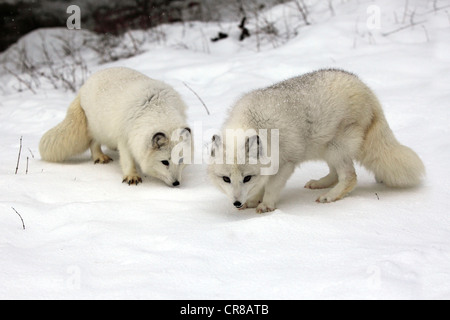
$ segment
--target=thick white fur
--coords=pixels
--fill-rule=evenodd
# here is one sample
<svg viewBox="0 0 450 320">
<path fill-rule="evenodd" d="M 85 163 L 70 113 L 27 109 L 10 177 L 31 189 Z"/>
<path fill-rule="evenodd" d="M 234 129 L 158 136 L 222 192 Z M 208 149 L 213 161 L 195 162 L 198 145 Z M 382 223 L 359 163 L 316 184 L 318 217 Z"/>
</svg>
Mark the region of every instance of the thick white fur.
<svg viewBox="0 0 450 320">
<path fill-rule="evenodd" d="M 64 121 L 44 135 L 40 143 L 40 152 L 43 160 L 58 162 L 63 161 L 90 148 L 94 162 L 108 163 L 111 159 L 102 152 L 101 145 L 105 145 L 110 149 L 119 150 L 121 163 L 125 182 L 136 184 L 141 181 L 136 169 L 137 163 L 143 172 L 160 179 L 170 185 L 181 178 L 181 165 L 174 163 L 167 168 L 160 162 L 164 160 L 170 160 L 170 152 L 174 145 L 180 141 L 169 141 L 173 131 L 187 127 L 185 114 L 186 106 L 177 92 L 168 85 L 128 68 L 111 68 L 98 72 L 90 77 L 80 90 L 79 94 L 70 107 Z M 157 148 L 152 145 L 152 138 L 159 132 L 164 133 L 168 139 L 165 139 L 163 145 Z"/>
<path fill-rule="evenodd" d="M 342 198 L 352 191 L 356 184 L 356 175 L 353 162 L 357 161 L 374 173 L 377 180 L 391 187 L 406 187 L 418 185 L 425 172 L 424 165 L 414 151 L 400 144 L 394 136 L 386 120 L 379 102 L 373 92 L 353 74 L 339 70 L 320 70 L 276 84 L 268 88 L 254 91 L 241 98 L 232 109 L 223 127 L 224 136 L 226 129 L 280 129 L 280 168 L 278 174 L 268 177 L 257 176 L 258 165 L 212 164 L 209 168 L 210 176 L 217 185 L 235 201 L 239 201 L 249 207 L 257 207 L 258 212 L 274 211 L 280 192 L 298 164 L 310 160 L 324 160 L 329 164 L 330 172 L 325 178 L 308 182 L 305 187 L 312 189 L 333 188 L 316 200 L 320 202 L 332 202 Z M 248 175 L 253 175 L 252 181 L 244 184 L 241 179 Z M 231 176 L 231 183 L 226 183 L 221 179 L 223 175 Z M 265 148 L 271 149 L 270 142 Z"/>
<path fill-rule="evenodd" d="M 42 159 L 53 162 L 60 162 L 71 157 L 72 156 L 83 152 L 88 149 L 92 139 L 88 132 L 87 122 L 85 114 L 80 105 L 80 96 L 78 95 L 69 107 L 66 117 L 61 123 L 47 132 L 45 134 L 41 139 L 39 148 Z"/>
</svg>

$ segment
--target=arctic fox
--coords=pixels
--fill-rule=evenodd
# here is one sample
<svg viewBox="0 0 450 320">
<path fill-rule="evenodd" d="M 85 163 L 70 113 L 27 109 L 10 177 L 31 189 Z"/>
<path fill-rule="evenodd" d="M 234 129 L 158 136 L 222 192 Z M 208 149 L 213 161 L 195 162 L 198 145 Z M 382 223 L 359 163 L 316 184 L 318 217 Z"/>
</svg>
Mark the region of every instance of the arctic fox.
<svg viewBox="0 0 450 320">
<path fill-rule="evenodd" d="M 179 186 L 181 178 L 181 174 L 185 164 L 181 159 L 173 159 L 171 154 L 174 147 L 181 143 L 191 145 L 190 129 L 186 126 L 185 104 L 177 92 L 167 84 L 152 79 L 134 70 L 126 68 L 109 68 L 92 75 L 81 88 L 78 95 L 69 107 L 66 118 L 42 137 L 39 148 L 43 160 L 54 162 L 61 162 L 90 148 L 94 163 L 107 163 L 113 160 L 102 152 L 101 145 L 105 145 L 111 149 L 119 151 L 124 183 L 139 185 L 142 180 L 137 171 L 136 163 L 144 173 L 161 180 L 170 186 Z"/>
<path fill-rule="evenodd" d="M 377 97 L 356 75 L 340 70 L 321 70 L 290 79 L 267 88 L 254 91 L 244 96 L 236 103 L 223 127 L 222 136 L 213 136 L 212 150 L 223 149 L 219 157 L 208 168 L 212 181 L 230 197 L 236 208 L 256 208 L 258 213 L 274 211 L 281 191 L 298 164 L 311 160 L 326 160 L 330 170 L 327 176 L 319 180 L 312 180 L 306 184 L 305 188 L 314 189 L 332 188 L 318 198 L 316 202 L 327 203 L 340 200 L 353 190 L 357 181 L 354 165 L 355 160 L 374 173 L 377 181 L 382 182 L 391 187 L 406 187 L 418 185 L 425 172 L 424 165 L 415 152 L 397 141 L 387 122 Z M 257 154 L 267 154 L 275 149 L 270 140 L 262 139 L 258 136 L 246 136 L 246 142 L 229 148 L 228 143 L 236 144 L 237 138 L 225 139 L 226 131 L 237 129 L 258 132 L 262 129 L 279 130 L 279 170 L 275 175 L 261 175 L 262 163 L 251 164 L 249 152 L 252 146 L 257 148 Z M 235 154 L 229 162 L 222 159 L 230 158 L 227 152 L 243 150 L 247 153 L 246 162 L 240 165 Z M 218 157 L 216 152 L 212 152 L 212 156 Z"/>
</svg>

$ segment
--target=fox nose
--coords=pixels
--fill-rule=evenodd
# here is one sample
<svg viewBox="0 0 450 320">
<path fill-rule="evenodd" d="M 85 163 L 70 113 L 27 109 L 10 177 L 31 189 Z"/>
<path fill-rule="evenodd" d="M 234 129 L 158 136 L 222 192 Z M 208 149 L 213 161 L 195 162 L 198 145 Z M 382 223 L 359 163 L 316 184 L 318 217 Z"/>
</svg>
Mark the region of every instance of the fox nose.
<svg viewBox="0 0 450 320">
<path fill-rule="evenodd" d="M 180 182 L 179 181 L 175 181 L 173 184 L 174 187 L 176 187 L 180 185 Z"/>
<path fill-rule="evenodd" d="M 238 201 L 236 201 L 235 203 L 234 201 L 234 206 L 237 208 L 241 208 L 242 207 L 242 203 Z"/>
</svg>

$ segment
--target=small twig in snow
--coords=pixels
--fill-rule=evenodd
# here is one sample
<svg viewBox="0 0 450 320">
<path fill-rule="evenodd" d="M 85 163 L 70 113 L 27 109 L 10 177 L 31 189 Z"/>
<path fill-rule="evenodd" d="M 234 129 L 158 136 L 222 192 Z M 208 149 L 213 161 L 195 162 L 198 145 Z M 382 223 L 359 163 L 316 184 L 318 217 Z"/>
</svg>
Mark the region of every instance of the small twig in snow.
<svg viewBox="0 0 450 320">
<path fill-rule="evenodd" d="M 23 78 L 17 73 L 13 71 L 5 66 L 4 65 L 4 69 L 14 77 L 15 77 L 18 82 L 21 83 L 26 86 L 29 90 L 35 94 L 37 94 L 37 92 L 33 89 L 33 85 L 31 80 L 27 80 Z"/>
<path fill-rule="evenodd" d="M 20 140 L 20 145 L 18 157 L 17 163 L 16 167 L 15 174 L 17 174 L 19 166 L 20 159 L 21 155 L 22 147 L 22 141 L 23 137 L 21 137 Z"/>
<path fill-rule="evenodd" d="M 22 222 L 23 230 L 27 229 L 25 227 L 24 221 L 22 217 L 14 207 L 11 207 L 16 213 L 20 218 Z"/>
<path fill-rule="evenodd" d="M 405 6 L 404 11 L 402 23 L 404 24 L 406 21 L 407 14 L 409 7 L 408 9 L 409 5 L 409 0 L 406 0 L 405 2 Z"/>
<path fill-rule="evenodd" d="M 412 24 L 407 25 L 391 31 L 384 33 L 382 33 L 382 36 L 389 36 L 393 34 L 404 30 L 426 22 L 427 21 L 419 21 L 419 22 Z"/>
<path fill-rule="evenodd" d="M 299 0 L 301 1 L 296 0 L 294 3 L 299 11 L 306 25 L 310 25 L 311 24 L 308 19 L 309 14 L 307 5 L 305 4 L 304 0 Z"/>
<path fill-rule="evenodd" d="M 196 95 L 196 96 L 200 101 L 203 105 L 208 115 L 210 115 L 210 113 L 205 103 L 201 98 L 187 83 L 183 82 L 183 83 L 190 91 Z"/>
<path fill-rule="evenodd" d="M 35 158 L 33 153 L 31 149 L 29 147 L 28 149 L 33 159 Z"/>
<path fill-rule="evenodd" d="M 437 7 L 432 10 L 427 11 L 422 14 L 424 14 L 435 13 L 439 11 L 444 10 L 448 8 L 450 8 L 450 5 L 445 5 L 447 6 L 439 7 L 440 8 Z"/>
<path fill-rule="evenodd" d="M 27 157 L 26 171 L 26 174 L 28 174 L 29 162 L 29 157 Z"/>
<path fill-rule="evenodd" d="M 375 193 L 376 196 L 379 201 L 380 199 L 377 193 Z"/>
<path fill-rule="evenodd" d="M 426 28 L 423 24 L 422 27 L 424 30 L 428 44 L 430 41 L 430 39 Z"/>
<path fill-rule="evenodd" d="M 328 0 L 328 5 L 333 17 L 335 16 L 335 12 L 332 2 L 332 0 Z"/>
</svg>

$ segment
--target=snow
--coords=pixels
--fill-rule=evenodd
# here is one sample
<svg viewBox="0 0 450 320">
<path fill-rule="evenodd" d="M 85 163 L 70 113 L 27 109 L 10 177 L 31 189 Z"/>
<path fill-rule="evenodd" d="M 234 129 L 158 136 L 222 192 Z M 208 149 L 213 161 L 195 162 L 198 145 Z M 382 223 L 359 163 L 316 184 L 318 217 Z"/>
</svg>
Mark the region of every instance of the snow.
<svg viewBox="0 0 450 320">
<path fill-rule="evenodd" d="M 384 0 L 334 2 L 334 15 L 323 3 L 311 5 L 310 26 L 303 25 L 292 3 L 276 7 L 265 13 L 281 31 L 289 20 L 289 30 L 298 30 L 275 45 L 268 38 L 257 45 L 255 37 L 239 42 L 236 30 L 225 40 L 214 43 L 208 41 L 221 29 L 231 30 L 236 23 L 196 23 L 160 27 L 167 40 L 146 44 L 146 52 L 133 58 L 99 66 L 89 52 L 89 67 L 91 72 L 112 66 L 131 67 L 173 86 L 190 106 L 188 114 L 199 149 L 210 140 L 209 130 L 220 127 L 230 107 L 244 92 L 323 67 L 342 68 L 357 74 L 377 93 L 384 107 L 386 116 L 398 139 L 421 155 L 427 169 L 427 177 L 422 186 L 412 189 L 390 189 L 375 182 L 371 174 L 358 166 L 358 186 L 346 199 L 332 204 L 318 204 L 314 201 L 321 192 L 303 189 L 304 183 L 328 173 L 324 163 L 308 163 L 301 166 L 287 184 L 275 213 L 257 215 L 254 210 L 236 211 L 226 197 L 208 181 L 205 165 L 196 164 L 186 168 L 181 188 L 173 189 L 147 177 L 138 187 L 122 184 L 117 151 L 106 151 L 116 161 L 107 165 L 93 165 L 88 153 L 61 164 L 46 163 L 39 159 L 38 144 L 43 133 L 62 120 L 74 94 L 44 86 L 34 94 L 28 91 L 15 92 L 13 78 L 3 72 L 0 107 L 0 215 L 0 299 L 336 299 L 450 299 L 450 227 L 449 208 L 450 144 L 448 127 L 450 91 L 450 29 L 449 8 L 434 11 L 432 1 L 408 1 L 407 13 L 415 12 L 417 25 L 383 36 L 408 24 L 408 19 L 402 22 L 406 4 Z M 368 6 L 378 6 L 381 13 L 381 29 L 367 29 Z M 188 84 L 203 98 L 211 113 L 209 117 L 202 105 L 183 82 Z M 21 136 L 23 141 L 19 170 L 15 172 Z M 436 1 L 437 8 L 448 6 L 448 1 Z M 26 227 L 24 231 L 19 217 L 12 208 L 21 214 Z"/>
</svg>

